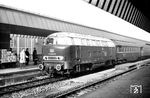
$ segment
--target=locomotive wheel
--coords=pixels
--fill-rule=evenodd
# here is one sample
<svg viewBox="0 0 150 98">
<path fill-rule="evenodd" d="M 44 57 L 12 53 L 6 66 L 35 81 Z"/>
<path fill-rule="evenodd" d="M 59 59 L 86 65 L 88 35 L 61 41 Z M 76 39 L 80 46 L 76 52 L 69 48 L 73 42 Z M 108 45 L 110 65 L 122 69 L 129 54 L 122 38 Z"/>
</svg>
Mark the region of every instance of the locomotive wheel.
<svg viewBox="0 0 150 98">
<path fill-rule="evenodd" d="M 68 69 L 66 73 L 67 78 L 68 77 L 71 77 L 73 75 L 73 71 L 69 69 Z"/>
</svg>

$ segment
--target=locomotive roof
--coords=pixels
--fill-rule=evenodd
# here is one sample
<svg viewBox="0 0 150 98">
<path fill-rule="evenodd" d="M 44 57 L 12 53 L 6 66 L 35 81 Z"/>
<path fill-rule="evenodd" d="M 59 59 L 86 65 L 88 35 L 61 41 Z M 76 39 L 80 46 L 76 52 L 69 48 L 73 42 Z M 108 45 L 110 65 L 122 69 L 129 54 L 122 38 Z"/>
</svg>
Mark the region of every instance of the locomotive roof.
<svg viewBox="0 0 150 98">
<path fill-rule="evenodd" d="M 86 45 L 91 46 L 102 46 L 111 47 L 115 47 L 115 45 L 113 41 L 109 39 L 101 37 L 99 37 L 88 35 L 74 33 L 66 32 L 57 32 L 59 33 L 54 33 L 48 36 L 46 39 L 50 38 L 54 38 L 55 40 L 53 44 L 54 44 L 58 43 L 56 44 L 71 45 L 83 45 L 88 46 Z M 73 37 L 73 41 L 72 39 Z"/>
<path fill-rule="evenodd" d="M 68 37 L 79 38 L 88 39 L 97 40 L 108 41 L 113 43 L 113 41 L 109 39 L 102 37 L 98 37 L 90 35 L 80 34 L 67 32 L 56 32 L 58 33 L 54 33 L 48 36 L 49 37 Z"/>
</svg>

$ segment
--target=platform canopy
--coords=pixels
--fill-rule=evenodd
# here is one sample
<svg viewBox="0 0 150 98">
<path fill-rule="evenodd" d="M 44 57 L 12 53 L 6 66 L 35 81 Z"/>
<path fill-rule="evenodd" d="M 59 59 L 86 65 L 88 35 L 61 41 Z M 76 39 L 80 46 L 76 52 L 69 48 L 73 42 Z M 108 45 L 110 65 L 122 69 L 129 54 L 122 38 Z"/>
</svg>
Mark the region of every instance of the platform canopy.
<svg viewBox="0 0 150 98">
<path fill-rule="evenodd" d="M 15 0 L 18 2 L 12 2 L 12 0 L 3 0 L 5 1 L 1 1 L 1 2 L 10 6 L 16 7 L 20 9 L 20 8 L 25 10 L 19 10 L 12 8 L 8 8 L 4 10 L 1 8 L 2 9 L 0 12 L 4 14 L 0 14 L 0 23 L 3 23 L 15 25 L 19 25 L 27 27 L 35 28 L 58 31 L 68 31 L 79 33 L 84 33 L 82 29 L 81 29 L 79 25 L 90 27 L 101 30 L 104 30 L 123 35 L 139 39 L 150 41 L 149 39 L 150 35 L 149 33 L 125 21 L 111 14 L 92 5 L 87 3 L 83 0 L 44 0 L 46 1 L 40 0 L 36 1 L 35 5 L 35 1 L 29 0 L 25 0 L 19 1 L 21 0 Z M 37 14 L 27 12 L 27 11 L 36 12 L 36 13 Z M 39 14 L 38 15 L 37 13 L 41 13 Z"/>
<path fill-rule="evenodd" d="M 51 0 L 49 1 L 54 3 L 49 3 L 49 5 L 46 1 L 44 2 L 41 0 L 37 1 L 37 3 L 41 2 L 41 3 L 46 6 L 40 7 L 39 8 L 38 4 L 33 6 L 33 2 L 31 6 L 25 2 L 31 2 L 27 0 L 26 0 L 23 3 L 21 0 L 20 7 L 25 7 L 26 5 L 26 8 L 22 8 L 23 10 L 18 9 L 10 7 L 8 7 L 11 6 L 16 7 L 12 5 L 11 4 L 16 4 L 11 1 L 10 5 L 8 6 L 2 5 L 0 5 L 0 29 L 1 35 L 7 34 L 21 34 L 39 36 L 46 36 L 55 32 L 60 31 L 78 33 L 82 34 L 86 34 L 111 39 L 122 40 L 132 42 L 136 42 L 140 44 L 145 44 L 144 40 L 148 40 L 150 35 L 148 33 L 141 29 L 136 27 L 131 24 L 124 21 L 112 15 L 89 4 L 82 0 Z M 44 7 L 46 9 L 44 11 L 42 8 Z M 130 37 L 134 37 L 136 39 L 134 39 Z M 145 36 L 147 37 L 144 39 L 144 35 Z M 21 4 L 24 3 L 24 5 Z M 127 36 L 128 33 L 128 38 Z"/>
</svg>

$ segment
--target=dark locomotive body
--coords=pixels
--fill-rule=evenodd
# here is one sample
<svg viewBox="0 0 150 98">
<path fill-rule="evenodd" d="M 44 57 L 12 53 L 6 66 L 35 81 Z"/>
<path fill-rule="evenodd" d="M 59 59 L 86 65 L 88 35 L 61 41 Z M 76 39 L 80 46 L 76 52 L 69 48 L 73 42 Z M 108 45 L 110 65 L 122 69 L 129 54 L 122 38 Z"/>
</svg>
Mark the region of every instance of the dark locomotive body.
<svg viewBox="0 0 150 98">
<path fill-rule="evenodd" d="M 146 54 L 148 54 L 147 56 L 149 56 L 149 49 L 148 51 L 149 48 L 144 49 L 143 47 L 136 46 L 135 44 L 123 42 L 116 41 L 112 41 L 108 39 L 95 37 L 91 36 L 87 36 L 83 35 L 84 37 L 80 37 L 83 36 L 80 34 L 74 35 L 76 34 L 71 33 L 70 36 L 69 33 L 57 33 L 49 36 L 48 38 L 52 38 L 56 40 L 57 38 L 57 41 L 51 40 L 48 41 L 54 41 L 50 44 L 43 45 L 42 49 L 43 55 L 43 62 L 40 66 L 41 69 L 45 72 L 49 74 L 59 73 L 62 74 L 70 74 L 72 71 L 73 73 L 91 70 L 97 68 L 101 66 L 111 66 L 117 64 L 115 63 L 120 63 L 125 62 L 138 60 Z M 86 42 L 80 43 L 80 41 L 84 40 L 85 42 L 85 39 L 91 43 Z M 69 36 L 69 40 L 66 41 L 68 42 L 63 42 L 66 38 L 67 40 L 66 35 L 67 37 Z M 61 42 L 58 42 L 58 40 L 61 40 Z M 65 39 L 62 38 L 64 37 Z"/>
</svg>

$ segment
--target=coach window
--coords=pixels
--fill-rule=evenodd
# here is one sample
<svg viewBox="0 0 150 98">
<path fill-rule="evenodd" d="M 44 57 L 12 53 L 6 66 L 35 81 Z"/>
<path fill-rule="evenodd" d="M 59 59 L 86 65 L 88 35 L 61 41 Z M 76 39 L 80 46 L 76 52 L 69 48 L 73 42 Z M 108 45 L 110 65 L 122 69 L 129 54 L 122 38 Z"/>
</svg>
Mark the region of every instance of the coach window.
<svg viewBox="0 0 150 98">
<path fill-rule="evenodd" d="M 123 52 L 125 52 L 125 47 L 123 47 Z"/>
<path fill-rule="evenodd" d="M 133 51 L 135 51 L 135 48 L 133 46 Z"/>
<path fill-rule="evenodd" d="M 124 47 L 123 52 L 126 52 L 126 47 Z"/>
<path fill-rule="evenodd" d="M 120 45 L 118 48 L 119 51 L 117 52 L 121 52 L 122 48 Z"/>
<path fill-rule="evenodd" d="M 119 52 L 119 47 L 117 47 L 117 52 Z"/>
<path fill-rule="evenodd" d="M 129 47 L 126 47 L 126 52 L 129 52 Z"/>
</svg>

